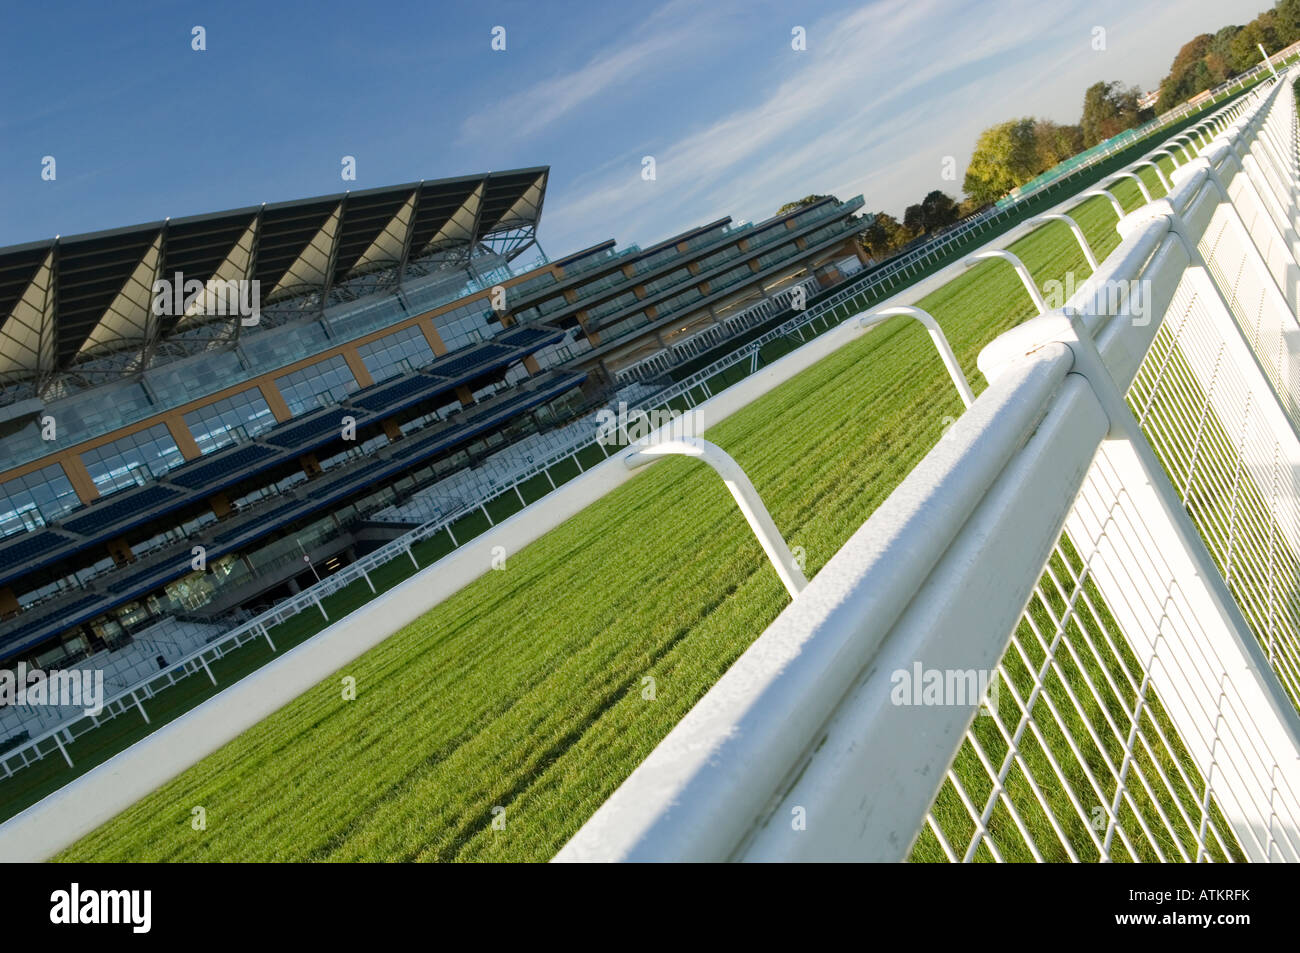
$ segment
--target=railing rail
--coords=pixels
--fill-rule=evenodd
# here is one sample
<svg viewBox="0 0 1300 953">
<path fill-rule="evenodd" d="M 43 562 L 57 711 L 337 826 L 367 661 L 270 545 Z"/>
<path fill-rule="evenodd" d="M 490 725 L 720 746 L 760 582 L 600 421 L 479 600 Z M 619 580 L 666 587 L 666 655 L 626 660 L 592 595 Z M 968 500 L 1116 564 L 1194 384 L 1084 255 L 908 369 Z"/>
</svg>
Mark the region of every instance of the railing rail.
<svg viewBox="0 0 1300 953">
<path fill-rule="evenodd" d="M 1300 261 L 1280 235 L 1297 207 L 1295 72 L 1264 85 L 1207 121 L 1198 158 L 1176 171 L 1172 191 L 1120 220 L 1121 242 L 1069 301 L 996 339 L 979 357 L 991 384 L 909 476 L 567 844 L 556 860 L 1045 860 L 1300 860 L 1300 668 L 1300 439 L 1285 410 L 1298 394 L 1292 379 L 1267 372 L 1288 364 L 1300 325 L 1280 300 Z M 1237 204 L 1267 186 L 1287 216 L 1243 214 Z M 953 673 L 987 673 L 978 690 L 951 695 Z M 1109 304 L 1115 286 L 1140 290 L 1119 309 Z M 930 699 L 928 673 L 938 673 L 940 690 Z M 1258 164 L 1252 171 L 1232 158 L 1249 154 Z"/>
</svg>

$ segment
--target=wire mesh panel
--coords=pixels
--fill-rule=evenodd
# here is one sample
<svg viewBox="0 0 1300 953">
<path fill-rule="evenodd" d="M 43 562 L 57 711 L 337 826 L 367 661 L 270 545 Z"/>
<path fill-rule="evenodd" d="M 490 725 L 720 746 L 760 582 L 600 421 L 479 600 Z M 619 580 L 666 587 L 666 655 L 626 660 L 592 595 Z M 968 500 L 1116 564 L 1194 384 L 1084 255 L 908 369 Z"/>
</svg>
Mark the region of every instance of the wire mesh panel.
<svg viewBox="0 0 1300 953">
<path fill-rule="evenodd" d="M 1236 601 L 1292 702 L 1300 707 L 1300 561 L 1296 556 L 1300 524 L 1295 505 L 1300 496 L 1300 475 L 1290 461 L 1284 441 L 1295 444 L 1294 434 L 1271 426 L 1266 416 L 1268 398 L 1251 389 L 1229 351 L 1235 344 L 1213 312 L 1222 310 L 1217 301 L 1208 301 L 1191 279 L 1180 282 L 1171 308 L 1129 393 L 1129 402 Z"/>
<path fill-rule="evenodd" d="M 1174 563 L 1166 528 L 1149 525 L 1154 507 L 1134 500 L 1135 474 L 1117 472 L 1110 440 L 1102 446 L 999 668 L 993 690 L 966 735 L 911 854 L 913 860 L 1227 861 L 1293 857 L 1300 853 L 1300 794 L 1274 775 L 1254 723 L 1259 703 L 1228 675 L 1240 666 L 1218 649 L 1202 610 L 1186 590 L 1195 572 Z M 1242 461 L 1254 454 L 1274 453 L 1270 487 L 1274 499 L 1293 491 L 1294 471 L 1278 462 L 1275 441 L 1230 361 L 1223 360 L 1222 309 L 1217 326 L 1190 281 L 1183 282 L 1128 395 L 1130 404 L 1245 618 L 1294 704 L 1298 697 L 1297 582 L 1300 568 L 1265 496 Z M 1230 780 L 1236 824 L 1227 820 L 1216 791 Z M 1214 369 L 1204 386 L 1193 368 L 1197 364 Z"/>
<path fill-rule="evenodd" d="M 1243 853 L 1150 685 L 1146 660 L 1139 659 L 1114 623 L 1090 576 L 1087 561 L 1063 534 L 999 668 L 994 693 L 969 730 L 912 852 L 912 861 L 1097 861 L 1240 860 Z"/>
<path fill-rule="evenodd" d="M 1101 448 L 998 670 L 994 689 L 968 730 L 910 855 L 913 861 L 1052 860 L 1224 861 L 1295 858 L 1300 850 L 1300 794 L 1268 762 L 1289 756 L 1285 744 L 1272 749 L 1253 719 L 1260 702 L 1236 655 L 1207 626 L 1192 589 L 1195 572 L 1169 552 L 1170 527 L 1136 500 L 1141 467 L 1116 465 L 1127 455 L 1109 440 Z M 1126 399 L 1236 605 L 1292 704 L 1300 706 L 1300 449 L 1292 425 L 1300 421 L 1300 329 L 1277 281 L 1295 277 L 1295 265 L 1255 202 L 1251 220 L 1265 228 L 1271 268 L 1231 207 L 1211 183 L 1188 204 L 1186 215 L 1209 273 L 1192 266 L 1179 282 Z M 1294 102 L 1284 98 L 1278 110 L 1294 116 Z"/>
<path fill-rule="evenodd" d="M 1241 223 L 1234 208 L 1224 203 L 1216 209 L 1198 244 L 1198 249 L 1242 334 L 1272 384 L 1278 399 L 1293 425 L 1300 426 L 1300 326 Z"/>
</svg>

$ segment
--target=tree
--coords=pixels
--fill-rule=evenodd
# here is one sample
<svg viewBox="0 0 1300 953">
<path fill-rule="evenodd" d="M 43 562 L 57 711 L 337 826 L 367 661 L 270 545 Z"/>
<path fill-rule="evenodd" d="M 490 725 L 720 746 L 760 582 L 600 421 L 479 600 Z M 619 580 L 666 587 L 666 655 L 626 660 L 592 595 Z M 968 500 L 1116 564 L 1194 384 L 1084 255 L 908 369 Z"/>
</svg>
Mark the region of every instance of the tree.
<svg viewBox="0 0 1300 953">
<path fill-rule="evenodd" d="M 1050 168 L 1071 157 L 1084 149 L 1084 136 L 1080 125 L 1061 125 L 1048 120 L 1038 120 L 1035 124 L 1034 134 L 1038 156 L 1038 166 L 1040 171 Z"/>
<path fill-rule="evenodd" d="M 892 216 L 884 212 L 878 212 L 872 218 L 872 222 L 858 236 L 859 243 L 871 257 L 879 260 L 887 257 L 907 243 L 912 238 L 907 229 Z"/>
<path fill-rule="evenodd" d="M 904 228 L 914 235 L 919 235 L 925 231 L 924 218 L 924 210 L 920 202 L 906 207 L 903 222 Z"/>
<path fill-rule="evenodd" d="M 1285 47 L 1300 39 L 1300 0 L 1281 0 L 1275 7 L 1277 40 Z"/>
<path fill-rule="evenodd" d="M 1215 56 L 1227 62 L 1231 59 L 1232 40 L 1244 28 L 1239 25 L 1231 25 L 1222 28 L 1214 34 L 1207 49 L 1207 55 Z"/>
<path fill-rule="evenodd" d="M 1256 34 L 1254 30 L 1244 26 L 1234 34 L 1229 43 L 1228 58 L 1229 67 L 1236 73 L 1244 72 L 1263 59 L 1257 46 Z M 1164 90 L 1164 83 L 1162 82 L 1162 97 Z"/>
<path fill-rule="evenodd" d="M 963 182 L 963 190 L 980 204 L 994 201 L 1035 176 L 1040 171 L 1037 145 L 1034 134 L 1035 120 L 1028 118 L 1005 122 L 984 130 L 978 139 Z"/>
<path fill-rule="evenodd" d="M 940 190 L 934 190 L 927 194 L 920 205 L 921 209 L 921 220 L 923 231 L 927 235 L 947 227 L 954 223 L 958 217 L 958 209 L 956 201 L 950 196 Z"/>
<path fill-rule="evenodd" d="M 1201 34 L 1185 44 L 1176 55 L 1168 74 L 1161 82 L 1157 110 L 1162 112 L 1209 87 L 1210 71 L 1204 60 L 1215 39 L 1211 34 Z"/>
<path fill-rule="evenodd" d="M 1138 124 L 1140 90 L 1135 87 L 1125 88 L 1122 83 L 1099 81 L 1086 90 L 1080 126 L 1084 148 L 1088 148 Z"/>
<path fill-rule="evenodd" d="M 789 202 L 780 207 L 777 211 L 776 215 L 782 215 L 816 203 L 827 198 L 834 198 L 834 196 L 820 195 L 808 195 L 803 198 L 793 202 Z"/>
</svg>

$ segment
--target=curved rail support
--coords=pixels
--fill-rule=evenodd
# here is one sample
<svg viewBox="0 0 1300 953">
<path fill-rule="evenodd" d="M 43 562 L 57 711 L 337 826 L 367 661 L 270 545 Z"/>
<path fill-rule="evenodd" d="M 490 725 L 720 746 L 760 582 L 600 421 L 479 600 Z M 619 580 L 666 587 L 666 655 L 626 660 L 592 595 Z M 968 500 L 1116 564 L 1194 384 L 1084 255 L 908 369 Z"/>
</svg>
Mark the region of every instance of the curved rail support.
<svg viewBox="0 0 1300 953">
<path fill-rule="evenodd" d="M 925 326 L 965 406 L 969 407 L 973 404 L 975 397 L 954 354 L 948 341 L 936 319 L 925 311 L 913 306 L 895 306 L 860 315 L 860 328 L 866 329 L 882 322 L 893 316 L 904 315 L 912 317 Z"/>
<path fill-rule="evenodd" d="M 1139 167 L 1148 166 L 1155 170 L 1158 179 L 1166 190 L 1167 193 L 1172 190 L 1172 185 L 1168 178 L 1153 159 L 1144 159 L 1133 163 L 1132 168 L 1135 169 Z"/>
<path fill-rule="evenodd" d="M 1092 271 L 1097 272 L 1099 264 L 1082 230 L 1076 221 L 1068 215 L 1063 213 L 1045 213 L 1028 220 L 1027 224 L 1031 225 L 1053 221 L 1060 221 L 1065 223 L 1073 233 Z"/>
<path fill-rule="evenodd" d="M 1013 266 L 1040 314 L 1045 313 L 1050 310 L 1042 294 L 1028 269 L 1016 255 L 1006 250 L 989 250 L 974 254 L 967 258 L 964 263 L 969 269 L 980 261 L 988 259 L 999 258 L 1007 261 Z"/>
<path fill-rule="evenodd" d="M 629 470 L 641 467 L 667 455 L 683 455 L 697 458 L 708 464 L 724 481 L 788 592 L 794 599 L 807 584 L 807 580 L 794 558 L 752 483 L 737 462 L 718 446 L 702 438 L 686 437 L 649 445 L 635 445 L 623 459 Z"/>
<path fill-rule="evenodd" d="M 1153 160 L 1157 156 L 1166 156 L 1170 158 L 1172 163 L 1176 169 L 1187 161 L 1186 156 L 1181 163 L 1175 153 L 1168 148 L 1160 148 L 1150 153 L 1148 157 Z"/>
<path fill-rule="evenodd" d="M 1117 215 L 1118 219 L 1123 219 L 1127 213 L 1125 211 L 1122 205 L 1114 194 L 1104 189 L 1098 188 L 1081 193 L 1085 197 L 1102 197 L 1108 200 L 1113 207 Z"/>
<path fill-rule="evenodd" d="M 1107 181 L 1108 183 L 1117 181 L 1124 178 L 1130 178 L 1134 180 L 1138 187 L 1146 203 L 1150 203 L 1153 199 L 1151 194 L 1144 181 L 1136 172 L 1129 170 L 1124 170 L 1113 175 Z"/>
</svg>

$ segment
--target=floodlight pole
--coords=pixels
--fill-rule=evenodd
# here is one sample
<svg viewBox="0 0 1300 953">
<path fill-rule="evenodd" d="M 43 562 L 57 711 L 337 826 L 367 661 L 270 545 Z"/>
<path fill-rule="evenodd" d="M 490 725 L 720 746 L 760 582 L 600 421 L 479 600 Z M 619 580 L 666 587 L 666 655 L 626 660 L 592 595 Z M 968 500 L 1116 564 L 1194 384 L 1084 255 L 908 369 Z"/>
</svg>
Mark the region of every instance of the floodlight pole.
<svg viewBox="0 0 1300 953">
<path fill-rule="evenodd" d="M 1074 219 L 1065 213 L 1044 213 L 1029 220 L 1026 224 L 1044 223 L 1050 221 L 1061 221 L 1068 225 L 1075 237 L 1091 269 L 1094 273 L 1100 266 L 1080 227 Z"/>
<path fill-rule="evenodd" d="M 913 306 L 894 306 L 865 314 L 860 316 L 859 323 L 861 328 L 866 329 L 882 322 L 892 316 L 903 315 L 912 317 L 925 326 L 965 406 L 970 407 L 975 399 L 974 395 L 944 333 L 936 320 L 924 310 Z"/>
<path fill-rule="evenodd" d="M 1013 266 L 1038 310 L 1040 314 L 1050 310 L 1041 292 L 1034 281 L 1032 275 L 1022 261 L 1014 254 L 1005 250 L 989 250 L 974 254 L 966 259 L 964 263 L 968 268 L 973 266 L 981 260 L 999 258 L 1007 261 Z"/>
<path fill-rule="evenodd" d="M 648 445 L 637 444 L 623 459 L 628 469 L 635 469 L 653 462 L 662 456 L 679 455 L 694 457 L 708 464 L 724 481 L 791 597 L 796 597 L 807 584 L 807 580 L 794 558 L 752 483 L 736 461 L 715 444 L 701 438 L 685 437 Z"/>
</svg>

